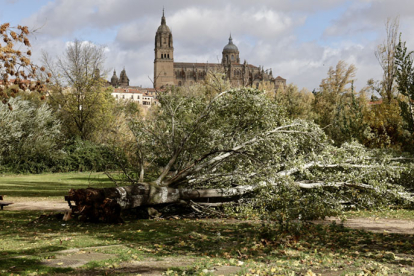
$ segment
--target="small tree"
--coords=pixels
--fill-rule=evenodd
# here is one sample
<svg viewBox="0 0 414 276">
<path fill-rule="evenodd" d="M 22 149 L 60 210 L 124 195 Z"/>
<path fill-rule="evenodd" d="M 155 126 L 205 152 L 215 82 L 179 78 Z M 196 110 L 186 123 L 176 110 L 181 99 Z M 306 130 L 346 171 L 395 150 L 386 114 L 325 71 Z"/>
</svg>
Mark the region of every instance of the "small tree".
<svg viewBox="0 0 414 276">
<path fill-rule="evenodd" d="M 50 102 L 59 113 L 67 137 L 79 137 L 84 140 L 90 140 L 94 141 L 98 140 L 102 135 L 101 131 L 106 130 L 111 125 L 115 118 L 114 111 L 116 105 L 116 101 L 111 95 L 111 87 L 106 87 L 106 81 L 102 78 L 103 71 L 103 65 L 105 58 L 103 47 L 97 46 L 87 42 L 83 42 L 76 40 L 67 46 L 63 56 L 54 61 L 47 53 L 43 53 L 43 61 L 47 69 L 51 72 L 53 82 L 50 88 Z"/>
<path fill-rule="evenodd" d="M 394 86 L 396 74 L 395 65 L 396 52 L 398 32 L 399 26 L 399 17 L 393 18 L 395 19 L 388 18 L 385 25 L 386 31 L 386 39 L 382 44 L 378 45 L 375 55 L 381 66 L 383 70 L 383 74 L 381 94 L 382 98 L 388 102 L 390 102 L 395 96 L 395 86 Z"/>
</svg>

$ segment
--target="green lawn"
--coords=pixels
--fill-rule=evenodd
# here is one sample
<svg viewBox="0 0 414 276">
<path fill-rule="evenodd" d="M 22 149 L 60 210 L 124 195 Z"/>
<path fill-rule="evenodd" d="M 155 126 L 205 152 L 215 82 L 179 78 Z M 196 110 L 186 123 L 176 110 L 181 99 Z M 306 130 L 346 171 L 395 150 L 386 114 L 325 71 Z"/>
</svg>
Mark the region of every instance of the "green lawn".
<svg viewBox="0 0 414 276">
<path fill-rule="evenodd" d="M 46 198 L 49 200 L 63 199 L 61 198 L 66 195 L 71 188 L 77 189 L 90 187 L 101 188 L 114 186 L 113 182 L 103 173 L 77 172 L 73 173 L 44 174 L 34 175 L 0 175 L 0 195 L 5 195 L 5 199 L 12 200 L 29 197 L 38 199 Z"/>
</svg>

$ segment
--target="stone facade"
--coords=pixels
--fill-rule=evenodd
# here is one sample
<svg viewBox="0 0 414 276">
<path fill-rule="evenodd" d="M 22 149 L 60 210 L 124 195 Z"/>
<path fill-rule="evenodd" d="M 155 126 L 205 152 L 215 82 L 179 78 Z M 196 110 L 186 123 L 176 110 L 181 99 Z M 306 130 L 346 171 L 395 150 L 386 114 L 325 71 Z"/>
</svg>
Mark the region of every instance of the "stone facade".
<svg viewBox="0 0 414 276">
<path fill-rule="evenodd" d="M 228 44 L 223 48 L 221 63 L 194 63 L 174 62 L 174 55 L 173 38 L 171 30 L 166 24 L 166 19 L 163 12 L 161 20 L 161 24 L 158 28 L 155 37 L 154 79 L 154 88 L 159 89 L 168 86 L 180 86 L 189 85 L 204 80 L 209 70 L 221 72 L 225 73 L 227 78 L 233 86 L 249 86 L 258 88 L 260 84 L 272 85 L 276 90 L 281 86 L 286 86 L 286 79 L 279 76 L 274 79 L 272 70 L 266 70 L 262 67 L 249 64 L 245 61 L 241 64 L 238 47 L 234 44 L 231 35 L 230 35 Z"/>
<path fill-rule="evenodd" d="M 126 101 L 132 101 L 136 102 L 141 105 L 148 108 L 150 106 L 158 104 L 157 98 L 157 94 L 158 92 L 153 88 L 148 88 L 134 87 L 128 86 L 130 87 L 122 87 L 114 88 L 114 91 L 112 92 L 112 96 L 119 101 L 121 100 Z"/>
</svg>

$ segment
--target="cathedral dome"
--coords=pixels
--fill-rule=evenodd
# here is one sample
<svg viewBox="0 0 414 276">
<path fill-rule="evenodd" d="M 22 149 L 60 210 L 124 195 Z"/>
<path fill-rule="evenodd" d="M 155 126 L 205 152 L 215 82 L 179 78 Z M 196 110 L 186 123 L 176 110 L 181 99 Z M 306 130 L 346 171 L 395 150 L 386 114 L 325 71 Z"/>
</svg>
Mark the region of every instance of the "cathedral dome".
<svg viewBox="0 0 414 276">
<path fill-rule="evenodd" d="M 170 29 L 169 28 L 166 24 L 166 20 L 164 15 L 164 11 L 163 10 L 163 15 L 161 21 L 161 25 L 158 27 L 157 32 L 158 33 L 171 33 Z"/>
<path fill-rule="evenodd" d="M 117 75 L 116 77 L 116 72 L 115 69 L 112 77 L 111 80 L 117 81 L 118 79 Z"/>
<path fill-rule="evenodd" d="M 113 75 L 111 79 L 111 85 L 116 86 L 118 85 L 119 80 L 117 76 L 116 77 L 116 72 L 114 69 Z"/>
<path fill-rule="evenodd" d="M 166 24 L 161 24 L 158 28 L 157 33 L 169 33 L 171 32 L 169 28 Z"/>
<path fill-rule="evenodd" d="M 238 51 L 238 47 L 234 44 L 233 43 L 231 35 L 230 35 L 229 39 L 229 43 L 223 48 L 223 52 L 227 52 L 231 53 L 229 52 L 237 53 Z"/>
</svg>

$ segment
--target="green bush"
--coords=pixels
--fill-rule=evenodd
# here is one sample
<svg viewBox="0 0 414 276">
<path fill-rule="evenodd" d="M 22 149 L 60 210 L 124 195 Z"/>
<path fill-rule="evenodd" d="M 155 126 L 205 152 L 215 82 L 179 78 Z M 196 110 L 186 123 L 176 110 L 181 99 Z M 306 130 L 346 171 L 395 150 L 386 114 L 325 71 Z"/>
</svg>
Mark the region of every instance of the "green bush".
<svg viewBox="0 0 414 276">
<path fill-rule="evenodd" d="M 69 141 L 63 141 L 63 136 L 61 133 L 61 124 L 47 104 L 38 105 L 31 101 L 23 100 L 19 98 L 14 98 L 9 101 L 13 109 L 10 111 L 7 105 L 0 105 L 0 172 L 23 173 L 61 172 L 76 171 L 102 171 L 116 168 L 113 161 L 113 151 L 110 147 L 76 139 Z"/>
</svg>

